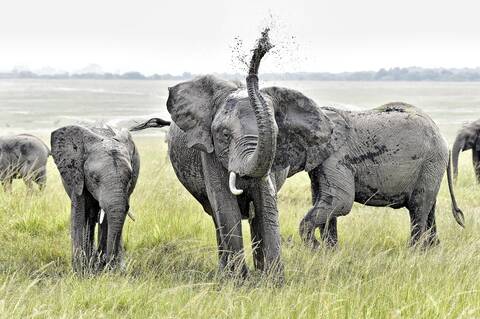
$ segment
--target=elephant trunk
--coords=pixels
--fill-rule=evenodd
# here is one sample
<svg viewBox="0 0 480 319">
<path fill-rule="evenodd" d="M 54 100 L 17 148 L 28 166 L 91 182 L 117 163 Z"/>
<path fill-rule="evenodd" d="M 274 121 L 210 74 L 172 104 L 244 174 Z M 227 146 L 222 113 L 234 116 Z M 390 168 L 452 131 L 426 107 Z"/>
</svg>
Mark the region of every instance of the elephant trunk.
<svg viewBox="0 0 480 319">
<path fill-rule="evenodd" d="M 274 111 L 272 105 L 266 102 L 259 92 L 258 79 L 258 71 L 262 57 L 273 47 L 270 42 L 268 36 L 268 29 L 262 33 L 262 37 L 258 41 L 256 49 L 254 51 L 250 65 L 249 74 L 246 79 L 247 88 L 250 104 L 254 111 L 258 130 L 258 136 L 255 143 L 252 136 L 247 136 L 245 140 L 234 146 L 232 157 L 238 157 L 242 159 L 238 172 L 241 176 L 260 177 L 267 175 L 272 165 L 275 155 L 278 130 L 274 115 Z M 252 151 L 252 145 L 256 144 L 255 148 Z M 232 170 L 235 171 L 235 166 Z"/>
<path fill-rule="evenodd" d="M 458 175 L 458 167 L 459 153 L 464 150 L 465 144 L 465 136 L 462 135 L 464 134 L 459 134 L 456 138 L 455 142 L 454 143 L 452 151 L 453 171 L 453 176 L 454 180 L 456 180 Z"/>
<path fill-rule="evenodd" d="M 119 200 L 108 204 L 108 205 L 105 209 L 108 225 L 107 232 L 106 255 L 106 262 L 111 266 L 109 267 L 115 268 L 119 264 L 121 260 L 122 248 L 122 232 L 124 224 L 127 214 L 129 208 L 127 203 L 123 200 Z"/>
</svg>

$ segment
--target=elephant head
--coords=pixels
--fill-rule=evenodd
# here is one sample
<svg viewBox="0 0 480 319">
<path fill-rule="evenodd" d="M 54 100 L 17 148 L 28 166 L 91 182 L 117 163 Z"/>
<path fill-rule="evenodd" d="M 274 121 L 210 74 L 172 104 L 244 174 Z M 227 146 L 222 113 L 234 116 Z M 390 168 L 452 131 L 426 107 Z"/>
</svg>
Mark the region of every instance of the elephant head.
<svg viewBox="0 0 480 319">
<path fill-rule="evenodd" d="M 330 139 L 334 125 L 313 101 L 297 91 L 284 88 L 272 87 L 259 90 L 257 74 L 261 58 L 270 48 L 268 41 L 265 45 L 258 45 L 254 52 L 245 89 L 237 83 L 222 80 L 210 75 L 199 77 L 193 80 L 181 83 L 169 88 L 169 96 L 167 102 L 167 108 L 176 124 L 186 133 L 187 145 L 201 151 L 209 153 L 215 152 L 218 159 L 230 174 L 230 186 L 232 193 L 237 195 L 242 193 L 234 187 L 236 175 L 258 178 L 266 176 L 272 168 L 276 169 L 290 167 L 292 174 L 301 170 L 310 170 L 317 166 L 331 153 L 332 145 Z"/>
<path fill-rule="evenodd" d="M 477 179 L 478 182 L 480 182 L 480 120 L 475 121 L 470 124 L 466 125 L 459 131 L 454 143 L 452 153 L 453 165 L 453 169 L 454 179 L 456 179 L 458 175 L 458 166 L 459 152 L 471 149 L 472 151 L 472 156 L 473 164 Z"/>
<path fill-rule="evenodd" d="M 52 155 L 62 178 L 65 189 L 72 201 L 72 233 L 74 256 L 74 262 L 77 254 L 89 258 L 93 239 L 87 234 L 92 234 L 97 220 L 100 224 L 99 229 L 99 252 L 105 262 L 115 265 L 120 260 L 122 231 L 125 219 L 129 211 L 129 198 L 135 186 L 139 171 L 139 157 L 130 135 L 127 131 L 118 132 L 110 128 L 89 128 L 78 126 L 66 126 L 54 131 L 51 136 Z"/>
</svg>

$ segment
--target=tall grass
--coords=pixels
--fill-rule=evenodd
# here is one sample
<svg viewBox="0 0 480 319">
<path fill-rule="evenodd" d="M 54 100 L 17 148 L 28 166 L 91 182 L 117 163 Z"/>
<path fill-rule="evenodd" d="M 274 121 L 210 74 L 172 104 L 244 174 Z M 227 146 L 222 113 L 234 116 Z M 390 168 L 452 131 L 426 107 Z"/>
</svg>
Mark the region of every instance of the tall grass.
<svg viewBox="0 0 480 319">
<path fill-rule="evenodd" d="M 408 249 L 409 224 L 408 211 L 366 207 L 356 204 L 350 215 L 339 219 L 339 249 L 312 252 L 301 244 L 298 234 L 298 223 L 310 206 L 309 182 L 306 174 L 300 174 L 288 180 L 279 195 L 283 257 L 286 273 L 286 283 L 281 287 L 275 287 L 255 273 L 242 286 L 220 278 L 216 275 L 217 261 L 215 234 L 211 218 L 202 211 L 201 207 L 178 182 L 167 159 L 165 145 L 160 138 L 136 138 L 142 161 L 141 174 L 131 204 L 137 218 L 136 222 L 127 220 L 124 235 L 127 257 L 127 270 L 123 273 L 108 273 L 81 279 L 72 273 L 70 261 L 69 214 L 70 204 L 52 160 L 49 160 L 47 188 L 43 193 L 28 194 L 23 182 L 15 182 L 12 195 L 0 192 L 0 318 L 60 317 L 71 318 L 121 317 L 186 318 L 262 318 L 266 317 L 281 318 L 308 317 L 313 318 L 361 317 L 390 318 L 468 318 L 480 316 L 480 225 L 477 215 L 480 210 L 480 188 L 476 185 L 468 154 L 462 154 L 459 179 L 456 186 L 457 199 L 466 216 L 466 229 L 462 230 L 453 219 L 445 180 L 437 201 L 437 218 L 441 245 L 427 251 Z M 245 221 L 244 234 L 248 263 L 252 266 L 248 228 Z"/>
</svg>

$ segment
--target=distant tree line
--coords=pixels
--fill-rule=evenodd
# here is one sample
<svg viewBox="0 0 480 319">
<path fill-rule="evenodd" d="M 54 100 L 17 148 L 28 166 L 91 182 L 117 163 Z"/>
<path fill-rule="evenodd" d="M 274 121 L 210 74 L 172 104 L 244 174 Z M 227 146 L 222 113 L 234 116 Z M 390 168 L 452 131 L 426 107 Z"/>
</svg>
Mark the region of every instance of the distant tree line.
<svg viewBox="0 0 480 319">
<path fill-rule="evenodd" d="M 269 73 L 262 73 L 261 80 L 284 80 L 307 81 L 480 81 L 480 67 L 476 68 L 462 68 L 456 69 L 408 67 L 410 68 L 401 68 L 381 69 L 377 71 L 344 72 L 340 73 L 317 72 Z M 182 75 L 160 74 L 155 74 L 146 76 L 139 72 L 129 72 L 121 74 L 107 73 L 62 73 L 46 75 L 44 74 L 37 74 L 31 71 L 14 71 L 8 72 L 0 73 L 0 79 L 88 79 L 111 80 L 189 80 L 197 75 L 185 71 Z M 215 73 L 221 78 L 233 80 L 242 80 L 245 76 L 239 73 Z"/>
</svg>

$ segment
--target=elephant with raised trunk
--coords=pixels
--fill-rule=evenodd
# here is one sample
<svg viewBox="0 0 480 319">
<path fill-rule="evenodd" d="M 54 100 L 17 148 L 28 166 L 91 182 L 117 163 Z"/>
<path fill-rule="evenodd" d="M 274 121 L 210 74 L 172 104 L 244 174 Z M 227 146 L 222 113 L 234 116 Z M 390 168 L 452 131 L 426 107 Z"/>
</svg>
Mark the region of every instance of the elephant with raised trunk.
<svg viewBox="0 0 480 319">
<path fill-rule="evenodd" d="M 67 126 L 55 130 L 51 135 L 51 145 L 53 158 L 62 178 L 64 188 L 71 200 L 71 232 L 73 267 L 76 272 L 83 272 L 94 269 L 102 269 L 106 264 L 113 268 L 121 264 L 122 258 L 122 231 L 127 214 L 133 218 L 130 212 L 129 198 L 135 187 L 139 173 L 140 163 L 139 155 L 129 132 L 125 130 L 119 131 L 109 127 L 101 128 L 97 127 Z M 95 251 L 94 238 L 95 228 L 98 223 L 98 246 Z"/>
<path fill-rule="evenodd" d="M 40 139 L 32 135 L 22 134 L 11 136 L 5 136 L 0 138 L 0 179 L 6 191 L 11 191 L 12 179 L 23 179 L 29 190 L 33 190 L 33 183 L 38 184 L 40 191 L 46 186 L 46 166 L 50 151 L 46 144 Z"/>
<path fill-rule="evenodd" d="M 458 133 L 454 143 L 452 154 L 453 158 L 453 163 L 454 179 L 456 179 L 458 175 L 458 161 L 460 152 L 472 149 L 472 159 L 474 171 L 477 179 L 477 182 L 480 183 L 480 119 L 469 124 L 464 126 Z"/>
<path fill-rule="evenodd" d="M 424 245 L 438 244 L 435 217 L 436 199 L 444 173 L 447 172 L 448 182 L 452 203 L 452 211 L 455 219 L 462 227 L 464 222 L 463 214 L 456 204 L 451 177 L 451 161 L 447 145 L 438 128 L 429 116 L 416 107 L 403 103 L 390 103 L 374 109 L 360 112 L 343 111 L 333 108 L 322 108 L 330 121 L 333 132 L 329 144 L 332 151 L 326 159 L 309 171 L 312 190 L 313 206 L 300 224 L 300 232 L 303 239 L 315 247 L 319 244 L 314 235 L 315 229 L 320 227 L 321 237 L 329 246 L 337 245 L 337 217 L 349 214 L 354 201 L 369 206 L 400 208 L 405 207 L 409 210 L 411 223 L 411 246 L 420 242 Z"/>
<path fill-rule="evenodd" d="M 297 171 L 313 166 L 323 158 L 322 150 L 331 135 L 331 127 L 323 124 L 326 117 L 320 109 L 313 107 L 309 99 L 296 91 L 275 87 L 259 90 L 257 74 L 261 58 L 271 47 L 265 32 L 254 51 L 245 88 L 238 83 L 221 80 L 213 76 L 204 76 L 178 84 L 169 89 L 167 107 L 172 117 L 168 140 L 171 163 L 179 180 L 202 205 L 205 211 L 212 216 L 216 229 L 219 254 L 219 266 L 221 270 L 238 271 L 246 276 L 247 268 L 244 261 L 241 219 L 249 218 L 254 250 L 254 264 L 257 269 L 282 276 L 281 249 L 277 201 L 277 192 L 284 182 L 290 170 Z M 133 129 L 158 126 L 158 120 L 153 119 Z"/>
</svg>

